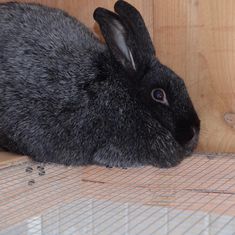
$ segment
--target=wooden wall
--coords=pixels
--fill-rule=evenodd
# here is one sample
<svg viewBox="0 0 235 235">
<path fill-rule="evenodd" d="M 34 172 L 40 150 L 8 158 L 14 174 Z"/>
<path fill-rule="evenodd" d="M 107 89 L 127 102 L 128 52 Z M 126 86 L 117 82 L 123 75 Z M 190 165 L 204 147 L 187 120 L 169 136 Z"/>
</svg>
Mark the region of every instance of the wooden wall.
<svg viewBox="0 0 235 235">
<path fill-rule="evenodd" d="M 235 152 L 235 0 L 143 0 L 128 0 L 140 10 L 145 20 L 154 41 L 157 51 L 157 55 L 163 63 L 169 66 L 185 80 L 193 101 L 202 121 L 202 128 L 199 149 L 201 151 Z M 34 0 L 34 2 L 39 2 L 48 5 L 64 9 L 94 30 L 94 21 L 92 15 L 94 10 L 97 6 L 101 6 L 112 9 L 115 0 Z M 224 116 L 227 112 L 231 114 L 226 116 L 226 122 Z"/>
</svg>

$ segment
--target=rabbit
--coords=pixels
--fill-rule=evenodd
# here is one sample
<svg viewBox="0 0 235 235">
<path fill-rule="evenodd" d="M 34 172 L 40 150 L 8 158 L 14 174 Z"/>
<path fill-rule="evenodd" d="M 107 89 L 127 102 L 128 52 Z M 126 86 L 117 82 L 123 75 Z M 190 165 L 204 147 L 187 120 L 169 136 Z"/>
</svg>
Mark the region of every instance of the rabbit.
<svg viewBox="0 0 235 235">
<path fill-rule="evenodd" d="M 162 168 L 169 168 L 177 165 L 186 157 L 191 155 L 197 145 L 200 131 L 200 121 L 187 91 L 184 81 L 174 72 L 169 68 L 161 63 L 157 56 L 149 33 L 140 12 L 133 6 L 124 1 L 120 0 L 114 4 L 114 12 L 98 7 L 94 12 L 93 17 L 98 24 L 105 42 L 105 44 L 83 24 L 63 11 L 33 3 L 0 3 L 0 147 L 8 151 L 30 156 L 32 160 L 46 163 L 48 162 L 67 165 L 94 165 L 126 168 L 131 167 L 152 166 Z"/>
</svg>

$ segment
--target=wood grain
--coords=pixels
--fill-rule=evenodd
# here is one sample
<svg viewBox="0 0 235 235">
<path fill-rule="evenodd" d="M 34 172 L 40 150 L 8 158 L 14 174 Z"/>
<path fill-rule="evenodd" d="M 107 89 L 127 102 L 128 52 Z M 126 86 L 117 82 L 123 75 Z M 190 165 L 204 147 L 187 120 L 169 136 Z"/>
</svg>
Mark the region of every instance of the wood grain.
<svg viewBox="0 0 235 235">
<path fill-rule="evenodd" d="M 224 120 L 224 113 L 235 113 L 235 0 L 229 0 L 224 1 L 218 0 L 157 0 L 130 0 L 129 2 L 136 6 L 142 14 L 145 20 L 154 41 L 157 51 L 157 55 L 162 62 L 170 67 L 180 75 L 185 81 L 193 101 L 202 121 L 202 128 L 199 149 L 201 151 L 228 152 L 235 152 L 235 129 Z M 25 0 L 29 2 L 36 2 L 63 9 L 83 22 L 94 31 L 99 32 L 92 16 L 94 9 L 99 6 L 105 7 L 109 9 L 113 9 L 114 0 L 65 0 Z"/>
</svg>

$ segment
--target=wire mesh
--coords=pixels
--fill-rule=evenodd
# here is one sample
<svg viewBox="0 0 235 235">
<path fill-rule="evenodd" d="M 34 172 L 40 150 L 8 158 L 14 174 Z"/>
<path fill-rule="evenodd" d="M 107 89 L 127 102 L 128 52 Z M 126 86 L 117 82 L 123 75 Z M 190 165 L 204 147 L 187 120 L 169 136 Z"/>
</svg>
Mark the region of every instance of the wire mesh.
<svg viewBox="0 0 235 235">
<path fill-rule="evenodd" d="M 51 164 L 42 165 L 29 161 L 22 164 L 6 168 L 0 170 L 0 235 L 25 235 L 67 235 L 71 234 L 92 235 L 96 234 L 107 235 L 123 234 L 128 235 L 146 234 L 173 235 L 184 234 L 195 235 L 199 234 L 206 235 L 235 235 L 235 155 L 194 154 L 194 157 L 187 159 L 177 167 L 169 169 L 161 169 L 150 167 L 135 168 L 126 170 L 114 168 L 110 169 L 95 166 L 83 167 L 68 167 Z"/>
</svg>

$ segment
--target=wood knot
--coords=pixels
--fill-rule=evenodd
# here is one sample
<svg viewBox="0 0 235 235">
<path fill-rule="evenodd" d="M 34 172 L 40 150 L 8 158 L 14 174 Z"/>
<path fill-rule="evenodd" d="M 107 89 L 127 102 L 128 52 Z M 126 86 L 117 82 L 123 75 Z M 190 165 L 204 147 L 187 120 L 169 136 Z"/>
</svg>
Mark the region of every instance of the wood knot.
<svg viewBox="0 0 235 235">
<path fill-rule="evenodd" d="M 227 124 L 233 128 L 235 128 L 235 113 L 225 113 L 224 115 L 224 119 Z"/>
</svg>

